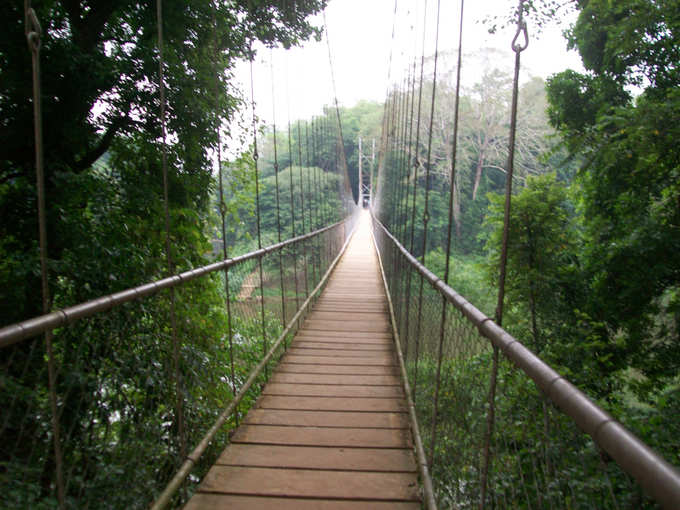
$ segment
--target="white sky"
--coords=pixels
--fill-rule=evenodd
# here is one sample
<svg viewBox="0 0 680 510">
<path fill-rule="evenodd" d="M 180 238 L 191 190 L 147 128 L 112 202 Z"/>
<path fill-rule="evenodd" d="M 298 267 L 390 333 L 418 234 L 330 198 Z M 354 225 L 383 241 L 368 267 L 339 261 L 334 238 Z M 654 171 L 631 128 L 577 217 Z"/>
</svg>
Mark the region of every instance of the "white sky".
<svg viewBox="0 0 680 510">
<path fill-rule="evenodd" d="M 434 55 L 437 0 L 397 0 L 397 16 L 394 16 L 394 0 L 331 0 L 326 10 L 326 19 L 332 55 L 338 100 L 341 106 L 352 106 L 362 99 L 383 102 L 386 93 L 389 63 L 392 51 L 391 82 L 403 82 L 407 64 L 412 64 L 414 55 L 419 59 L 422 51 L 424 10 L 427 4 L 425 56 Z M 263 49 L 258 53 L 253 70 L 257 114 L 263 122 L 271 124 L 273 117 L 272 96 L 276 105 L 276 123 L 282 127 L 289 119 L 308 118 L 320 114 L 322 106 L 334 103 L 327 44 L 325 39 L 288 51 Z M 467 0 L 464 13 L 462 81 L 464 85 L 474 83 L 480 75 L 483 64 L 473 56 L 480 48 L 489 47 L 504 51 L 498 55 L 498 61 L 485 64 L 510 70 L 515 63 L 510 47 L 516 28 L 511 27 L 491 35 L 481 21 L 493 15 L 507 16 L 517 4 L 516 0 Z M 582 70 L 578 54 L 567 51 L 562 32 L 573 20 L 567 19 L 548 25 L 539 36 L 529 22 L 530 47 L 521 55 L 524 76 L 531 75 L 545 77 L 567 68 Z M 440 59 L 440 71 L 454 68 L 458 36 L 460 1 L 441 0 L 439 39 L 439 52 L 451 54 Z M 238 66 L 236 74 L 248 98 L 250 94 L 250 73 L 248 63 Z M 316 26 L 323 26 L 323 15 L 314 19 Z M 272 93 L 272 58 L 273 62 L 274 93 Z M 395 34 L 392 39 L 393 22 Z"/>
</svg>

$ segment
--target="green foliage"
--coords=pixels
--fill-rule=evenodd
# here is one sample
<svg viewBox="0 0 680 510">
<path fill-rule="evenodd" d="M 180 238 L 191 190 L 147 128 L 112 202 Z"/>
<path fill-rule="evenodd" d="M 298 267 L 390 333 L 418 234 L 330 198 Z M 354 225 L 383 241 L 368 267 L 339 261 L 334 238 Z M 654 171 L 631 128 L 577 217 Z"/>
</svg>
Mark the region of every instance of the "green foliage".
<svg viewBox="0 0 680 510">
<path fill-rule="evenodd" d="M 578 270 L 574 265 L 573 254 L 575 246 L 575 235 L 565 186 L 556 182 L 555 174 L 547 174 L 540 177 L 530 177 L 525 188 L 513 197 L 509 223 L 507 254 L 506 298 L 509 303 L 528 303 L 528 314 L 521 313 L 511 321 L 514 325 L 527 315 L 531 323 L 532 349 L 540 353 L 546 343 L 540 323 L 559 314 L 569 297 L 557 294 L 555 289 L 567 289 L 569 281 Z M 487 229 L 486 246 L 490 262 L 488 273 L 492 282 L 497 278 L 503 234 L 504 212 L 504 195 L 489 195 L 490 204 L 489 213 L 485 220 Z"/>
<path fill-rule="evenodd" d="M 307 19 L 326 5 L 324 0 L 289 3 L 245 2 L 163 2 L 165 96 L 167 101 L 169 247 L 174 268 L 167 267 L 158 93 L 157 21 L 153 2 L 137 3 L 126 0 L 99 2 L 53 0 L 34 4 L 43 28 L 41 55 L 50 286 L 54 307 L 65 307 L 166 276 L 168 271 L 186 270 L 205 264 L 215 220 L 209 203 L 214 187 L 211 156 L 216 144 L 216 128 L 222 119 L 231 119 L 241 105 L 240 94 L 229 83 L 236 61 L 251 56 L 253 42 L 289 47 L 320 32 Z M 221 276 L 208 276 L 177 289 L 173 296 L 180 352 L 173 353 L 170 295 L 165 292 L 54 331 L 54 353 L 57 364 L 57 392 L 67 486 L 66 507 L 144 508 L 174 472 L 181 459 L 175 402 L 182 398 L 188 445 L 193 447 L 232 395 L 225 376 L 229 366 L 223 286 Z M 3 326 L 41 313 L 34 160 L 30 54 L 25 43 L 23 5 L 14 1 L 0 4 L 4 30 L 0 32 L 0 130 L 0 156 L 0 318 Z M 0 453 L 1 507 L 55 508 L 54 464 L 44 345 L 37 339 L 0 351 L 3 420 Z M 253 201 L 252 159 L 246 154 L 229 169 L 232 179 L 225 202 L 231 225 L 249 214 Z M 238 360 L 260 356 L 262 347 L 245 324 L 234 323 L 234 332 L 242 337 Z M 227 428 L 214 441 L 196 473 L 204 472 L 226 440 Z M 266 320 L 272 337 L 281 329 L 274 319 Z"/>
<path fill-rule="evenodd" d="M 678 33 L 680 26 L 677 2 L 636 0 L 615 3 L 597 0 L 579 3 L 579 17 L 569 36 L 571 45 L 578 49 L 589 72 L 584 76 L 569 70 L 552 78 L 548 85 L 551 122 L 560 130 L 570 151 L 584 153 L 586 163 L 579 175 L 586 240 L 582 256 L 586 277 L 590 283 L 588 308 L 582 311 L 602 322 L 610 341 L 620 344 L 621 363 L 633 365 L 647 380 L 647 384 L 634 384 L 639 388 L 660 388 L 676 374 L 679 363 L 677 312 L 667 297 L 674 294 L 680 282 L 680 268 L 676 254 L 680 248 L 677 226 L 680 221 L 678 178 L 680 158 L 676 143 L 680 116 Z M 633 101 L 630 90 L 638 94 Z"/>
</svg>

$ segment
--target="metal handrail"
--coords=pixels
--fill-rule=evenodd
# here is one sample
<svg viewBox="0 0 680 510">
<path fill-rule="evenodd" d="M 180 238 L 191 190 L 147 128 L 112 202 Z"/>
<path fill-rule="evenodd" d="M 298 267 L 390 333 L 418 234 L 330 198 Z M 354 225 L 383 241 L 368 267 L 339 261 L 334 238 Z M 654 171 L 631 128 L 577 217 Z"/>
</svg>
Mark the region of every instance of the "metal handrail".
<svg viewBox="0 0 680 510">
<path fill-rule="evenodd" d="M 293 329 L 317 293 L 322 289 L 344 253 L 356 230 L 355 226 L 346 239 L 339 252 L 317 285 L 309 294 L 307 298 L 289 322 L 267 353 L 250 373 L 247 379 L 231 401 L 219 416 L 215 422 L 187 458 L 163 491 L 152 505 L 150 510 L 161 510 L 171 503 L 173 497 L 182 485 L 219 430 L 226 422 L 278 349 L 287 336 Z M 347 219 L 352 218 L 351 214 Z"/>
<path fill-rule="evenodd" d="M 0 349 L 4 348 L 26 339 L 110 309 L 119 305 L 155 294 L 162 290 L 178 286 L 210 273 L 228 268 L 244 261 L 261 257 L 267 254 L 284 248 L 289 245 L 314 237 L 343 224 L 351 219 L 351 214 L 343 220 L 306 234 L 302 235 L 232 258 L 220 261 L 164 278 L 78 304 L 59 310 L 6 326 L 0 329 Z"/>
<path fill-rule="evenodd" d="M 680 471 L 643 442 L 578 389 L 492 320 L 470 303 L 414 257 L 387 229 L 371 212 L 372 220 L 394 244 L 409 263 L 414 268 L 451 304 L 455 307 L 479 330 L 480 334 L 490 340 L 503 354 L 536 383 L 546 396 L 577 424 L 587 434 L 626 472 L 631 476 L 659 503 L 666 509 L 680 509 Z"/>
<path fill-rule="evenodd" d="M 389 286 L 383 264 L 383 260 L 378 248 L 378 244 L 371 228 L 371 234 L 377 255 L 382 279 L 388 303 L 390 318 L 393 334 L 393 338 L 399 364 L 403 388 L 406 397 L 409 414 L 409 418 L 411 429 L 413 435 L 417 461 L 424 493 L 424 504 L 427 510 L 437 510 L 437 506 L 431 477 L 420 431 L 419 425 L 417 419 L 416 410 L 408 377 L 400 340 Z"/>
</svg>

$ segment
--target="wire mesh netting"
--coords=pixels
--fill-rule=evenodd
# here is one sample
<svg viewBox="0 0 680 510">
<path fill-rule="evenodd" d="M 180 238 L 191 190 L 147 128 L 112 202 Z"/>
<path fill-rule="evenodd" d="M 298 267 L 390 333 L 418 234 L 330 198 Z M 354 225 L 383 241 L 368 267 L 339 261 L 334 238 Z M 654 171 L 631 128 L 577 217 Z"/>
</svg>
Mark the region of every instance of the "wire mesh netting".
<svg viewBox="0 0 680 510">
<path fill-rule="evenodd" d="M 154 499 L 229 403 L 319 282 L 342 247 L 353 226 L 353 218 L 320 233 L 243 261 L 144 299 L 131 301 L 55 330 L 52 342 L 55 371 L 56 424 L 52 423 L 47 356 L 43 337 L 31 338 L 0 350 L 0 409 L 0 481 L 0 506 L 4 508 L 49 508 L 58 506 L 54 431 L 59 434 L 66 507 L 91 508 L 144 508 Z M 240 403 L 237 411 L 218 432 L 175 500 L 176 505 L 185 499 L 228 442 L 230 432 L 250 408 L 293 335 L 291 331 Z M 213 299 L 206 299 L 206 293 L 214 293 Z"/>
<path fill-rule="evenodd" d="M 441 508 L 478 508 L 482 503 L 493 508 L 653 508 L 657 507 L 625 473 L 542 392 L 530 378 L 499 351 L 495 381 L 494 399 L 490 398 L 495 354 L 490 340 L 481 335 L 476 325 L 417 269 L 379 225 L 375 224 L 374 230 L 386 275 L 420 431 L 432 478 L 437 501 Z"/>
</svg>

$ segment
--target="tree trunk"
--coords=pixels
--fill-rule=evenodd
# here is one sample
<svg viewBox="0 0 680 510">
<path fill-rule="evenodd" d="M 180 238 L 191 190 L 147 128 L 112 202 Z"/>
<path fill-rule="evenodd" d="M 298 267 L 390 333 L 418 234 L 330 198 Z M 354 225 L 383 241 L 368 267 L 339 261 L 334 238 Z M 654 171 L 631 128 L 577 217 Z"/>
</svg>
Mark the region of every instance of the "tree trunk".
<svg viewBox="0 0 680 510">
<path fill-rule="evenodd" d="M 476 168 L 475 178 L 473 186 L 472 201 L 476 200 L 476 197 L 482 174 L 484 159 L 483 152 L 479 157 L 477 161 Z"/>
</svg>

